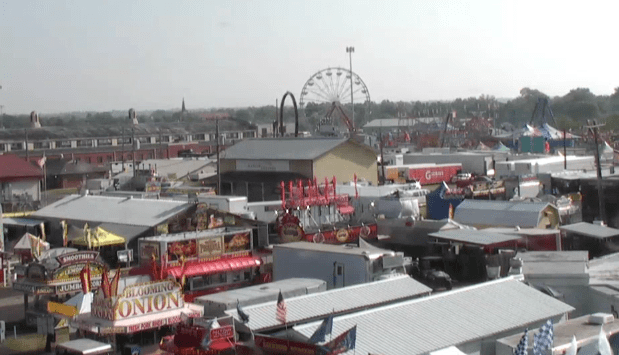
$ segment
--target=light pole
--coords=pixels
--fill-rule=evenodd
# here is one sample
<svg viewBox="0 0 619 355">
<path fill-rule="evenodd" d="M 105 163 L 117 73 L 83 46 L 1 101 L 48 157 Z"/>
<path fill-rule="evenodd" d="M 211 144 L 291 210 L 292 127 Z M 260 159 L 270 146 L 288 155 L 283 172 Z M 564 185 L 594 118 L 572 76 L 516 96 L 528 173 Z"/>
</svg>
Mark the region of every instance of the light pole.
<svg viewBox="0 0 619 355">
<path fill-rule="evenodd" d="M 599 201 L 599 216 L 601 220 L 605 225 L 606 222 L 606 217 L 605 204 L 603 192 L 601 167 L 598 140 L 598 128 L 603 126 L 606 124 L 600 124 L 595 120 L 587 120 L 587 124 L 585 127 L 593 132 L 594 136 L 595 151 L 596 155 L 597 175 L 598 203 Z"/>
<path fill-rule="evenodd" d="M 353 129 L 355 125 L 354 112 L 353 83 L 352 59 L 352 53 L 354 53 L 354 47 L 346 47 L 346 51 L 349 55 L 350 67 L 350 85 L 351 93 L 350 91 L 351 96 L 352 116 L 352 121 Z"/>
</svg>

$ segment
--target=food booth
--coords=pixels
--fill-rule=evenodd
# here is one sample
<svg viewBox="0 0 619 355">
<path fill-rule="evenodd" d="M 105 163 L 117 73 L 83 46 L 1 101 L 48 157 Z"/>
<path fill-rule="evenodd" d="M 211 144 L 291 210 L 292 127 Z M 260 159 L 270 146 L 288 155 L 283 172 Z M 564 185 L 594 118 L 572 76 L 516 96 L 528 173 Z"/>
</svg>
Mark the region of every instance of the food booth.
<svg viewBox="0 0 619 355">
<path fill-rule="evenodd" d="M 143 238 L 138 241 L 139 259 L 142 267 L 147 269 L 153 274 L 155 279 L 170 278 L 182 283 L 186 301 L 190 301 L 197 296 L 245 286 L 262 281 L 266 278 L 260 276 L 265 271 L 260 269 L 262 262 L 261 258 L 253 254 L 253 246 L 252 229 L 239 227 L 222 227 L 192 232 L 169 234 Z"/>
<path fill-rule="evenodd" d="M 89 264 L 92 288 L 98 288 L 101 284 L 101 279 L 105 266 L 100 260 L 98 251 L 77 251 L 71 248 L 57 248 L 44 252 L 38 260 L 27 265 L 24 277 L 17 279 L 13 285 L 13 289 L 24 292 L 24 306 L 27 324 L 36 326 L 38 317 L 47 313 L 47 305 L 48 301 L 61 302 L 82 291 L 82 283 L 80 279 L 80 272 Z M 34 297 L 34 304 L 29 304 L 29 297 Z"/>
<path fill-rule="evenodd" d="M 159 337 L 171 332 L 171 328 L 182 321 L 183 315 L 190 318 L 202 317 L 204 307 L 185 302 L 180 284 L 171 279 L 166 279 L 127 286 L 122 289 L 107 286 L 102 286 L 94 292 L 90 313 L 80 314 L 74 317 L 70 322 L 71 326 L 78 329 L 85 337 L 113 344 L 117 349 L 121 349 L 125 344 L 142 344 L 155 343 Z"/>
</svg>

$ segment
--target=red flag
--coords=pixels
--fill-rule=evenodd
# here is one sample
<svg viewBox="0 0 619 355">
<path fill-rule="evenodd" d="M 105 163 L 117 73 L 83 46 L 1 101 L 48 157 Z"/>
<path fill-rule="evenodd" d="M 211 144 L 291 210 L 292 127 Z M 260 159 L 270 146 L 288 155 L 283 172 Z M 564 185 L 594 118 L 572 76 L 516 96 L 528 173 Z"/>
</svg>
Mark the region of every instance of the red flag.
<svg viewBox="0 0 619 355">
<path fill-rule="evenodd" d="M 91 277 L 89 263 L 87 263 L 80 273 L 80 276 L 82 284 L 82 289 L 84 294 L 91 292 Z"/>
<path fill-rule="evenodd" d="M 121 271 L 119 266 L 115 275 L 110 285 L 110 289 L 109 292 L 111 297 L 114 297 L 118 295 L 118 288 L 120 277 Z"/>
<path fill-rule="evenodd" d="M 108 275 L 108 271 L 107 269 L 103 271 L 102 278 L 101 289 L 103 293 L 103 294 L 106 299 L 110 297 L 110 283 Z"/>
<path fill-rule="evenodd" d="M 287 313 L 287 308 L 282 294 L 280 289 L 280 291 L 278 297 L 276 315 L 276 320 L 280 321 L 282 323 L 286 323 Z"/>
<path fill-rule="evenodd" d="M 282 181 L 280 182 L 281 194 L 282 206 L 282 210 L 285 210 L 286 208 L 286 197 L 285 185 L 284 181 Z"/>
</svg>

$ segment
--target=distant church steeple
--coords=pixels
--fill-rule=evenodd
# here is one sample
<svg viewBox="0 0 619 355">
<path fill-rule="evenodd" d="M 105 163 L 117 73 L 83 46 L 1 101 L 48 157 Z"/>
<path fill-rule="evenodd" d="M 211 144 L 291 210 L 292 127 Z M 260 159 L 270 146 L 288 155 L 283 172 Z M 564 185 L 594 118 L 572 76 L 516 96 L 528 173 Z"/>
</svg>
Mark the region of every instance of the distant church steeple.
<svg viewBox="0 0 619 355">
<path fill-rule="evenodd" d="M 186 112 L 186 110 L 184 98 L 183 97 L 182 104 L 182 108 L 181 112 L 184 113 Z"/>
</svg>

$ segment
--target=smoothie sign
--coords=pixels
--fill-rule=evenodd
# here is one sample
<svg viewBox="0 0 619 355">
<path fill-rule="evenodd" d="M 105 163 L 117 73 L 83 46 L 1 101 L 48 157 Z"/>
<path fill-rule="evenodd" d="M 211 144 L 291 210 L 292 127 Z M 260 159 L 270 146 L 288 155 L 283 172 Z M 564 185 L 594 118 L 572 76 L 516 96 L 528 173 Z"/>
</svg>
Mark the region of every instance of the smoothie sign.
<svg viewBox="0 0 619 355">
<path fill-rule="evenodd" d="M 175 280 L 163 280 L 134 285 L 126 287 L 120 297 L 104 299 L 100 291 L 93 301 L 92 313 L 96 317 L 111 320 L 119 320 L 176 309 L 184 308 L 184 301 L 180 286 Z"/>
</svg>

